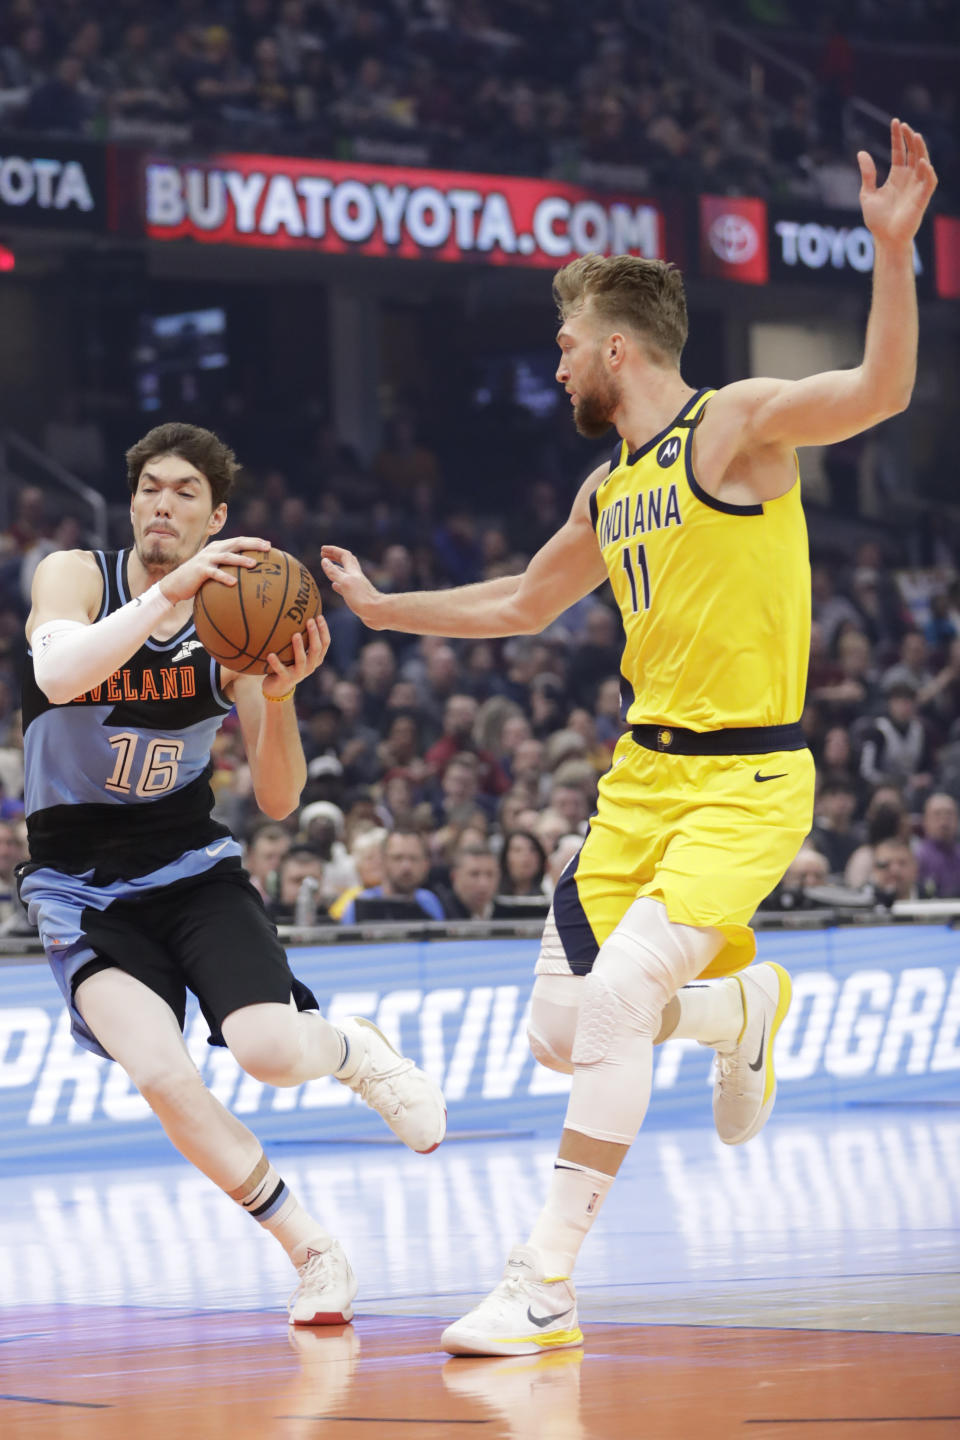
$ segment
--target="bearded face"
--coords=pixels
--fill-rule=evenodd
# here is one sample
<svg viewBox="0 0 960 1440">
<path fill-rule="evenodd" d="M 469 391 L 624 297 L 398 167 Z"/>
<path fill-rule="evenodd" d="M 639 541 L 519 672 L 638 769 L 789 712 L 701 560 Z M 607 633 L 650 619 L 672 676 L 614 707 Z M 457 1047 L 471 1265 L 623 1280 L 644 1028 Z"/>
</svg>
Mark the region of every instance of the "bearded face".
<svg viewBox="0 0 960 1440">
<path fill-rule="evenodd" d="M 597 439 L 603 436 L 612 424 L 614 415 L 621 401 L 622 393 L 621 386 L 604 368 L 599 357 L 599 353 L 595 353 L 586 372 L 577 383 L 577 397 L 574 409 L 574 423 L 579 434 L 590 439 Z"/>
</svg>

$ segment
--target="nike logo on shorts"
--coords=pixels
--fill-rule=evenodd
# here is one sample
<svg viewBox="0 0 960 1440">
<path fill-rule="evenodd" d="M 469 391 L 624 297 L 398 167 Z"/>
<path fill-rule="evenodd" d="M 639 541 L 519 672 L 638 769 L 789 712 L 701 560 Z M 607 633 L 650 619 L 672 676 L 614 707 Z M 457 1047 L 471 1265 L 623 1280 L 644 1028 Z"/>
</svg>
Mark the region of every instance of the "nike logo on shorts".
<svg viewBox="0 0 960 1440">
<path fill-rule="evenodd" d="M 756 1062 L 749 1062 L 749 1068 L 755 1072 L 759 1072 L 763 1065 L 765 1042 L 765 1018 L 764 1016 L 763 1028 L 760 1047 Z"/>
<path fill-rule="evenodd" d="M 761 783 L 779 778 L 786 778 L 787 772 L 782 772 L 777 774 L 767 775 L 761 775 L 758 770 L 755 774 L 754 778 L 756 782 Z"/>
<path fill-rule="evenodd" d="M 527 1317 L 531 1323 L 539 1328 L 543 1328 L 552 1322 L 560 1319 L 570 1312 L 571 1307 L 568 1307 L 563 1311 L 539 1317 L 533 1314 L 532 1310 L 528 1306 Z"/>
<path fill-rule="evenodd" d="M 205 847 L 205 852 L 209 857 L 213 858 L 220 854 L 230 843 L 229 838 L 216 844 Z"/>
</svg>

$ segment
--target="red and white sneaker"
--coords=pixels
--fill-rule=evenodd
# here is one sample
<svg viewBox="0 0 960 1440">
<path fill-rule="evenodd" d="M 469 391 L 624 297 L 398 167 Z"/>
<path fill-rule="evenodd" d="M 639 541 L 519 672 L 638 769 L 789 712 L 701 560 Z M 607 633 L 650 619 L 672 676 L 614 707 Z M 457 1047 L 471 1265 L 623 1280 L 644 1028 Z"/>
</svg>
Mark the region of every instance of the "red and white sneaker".
<svg viewBox="0 0 960 1440">
<path fill-rule="evenodd" d="M 306 1261 L 296 1270 L 301 1281 L 288 1302 L 289 1323 L 294 1326 L 308 1326 L 341 1325 L 351 1320 L 354 1312 L 352 1302 L 357 1293 L 358 1283 L 342 1248 L 335 1239 L 329 1237 L 309 1249 Z"/>
<path fill-rule="evenodd" d="M 410 1060 L 400 1055 L 390 1044 L 380 1030 L 367 1019 L 356 1017 L 338 1024 L 349 1044 L 346 1070 L 337 1072 L 336 1078 L 360 1095 L 367 1105 L 377 1111 L 396 1135 L 416 1153 L 430 1153 L 439 1146 L 446 1132 L 446 1106 L 441 1088 Z"/>
</svg>

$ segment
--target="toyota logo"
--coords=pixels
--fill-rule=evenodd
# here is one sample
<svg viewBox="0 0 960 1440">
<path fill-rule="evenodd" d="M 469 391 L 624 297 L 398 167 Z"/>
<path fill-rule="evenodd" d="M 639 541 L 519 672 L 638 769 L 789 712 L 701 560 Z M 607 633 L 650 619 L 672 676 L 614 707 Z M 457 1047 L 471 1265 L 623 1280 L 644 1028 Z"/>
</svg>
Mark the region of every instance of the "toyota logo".
<svg viewBox="0 0 960 1440">
<path fill-rule="evenodd" d="M 746 263 L 757 253 L 759 238 L 755 227 L 747 218 L 734 213 L 727 213 L 720 216 L 711 224 L 708 234 L 710 247 L 714 254 L 725 263 L 733 265 L 741 265 Z"/>
</svg>

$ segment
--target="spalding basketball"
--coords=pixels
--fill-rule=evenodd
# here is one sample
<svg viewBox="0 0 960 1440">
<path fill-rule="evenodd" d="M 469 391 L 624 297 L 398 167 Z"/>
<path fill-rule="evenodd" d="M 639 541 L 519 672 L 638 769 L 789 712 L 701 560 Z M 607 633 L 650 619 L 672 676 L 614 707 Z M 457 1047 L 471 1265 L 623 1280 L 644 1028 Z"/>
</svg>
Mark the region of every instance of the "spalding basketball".
<svg viewBox="0 0 960 1440">
<path fill-rule="evenodd" d="M 321 614 L 321 600 L 315 579 L 298 559 L 274 547 L 269 552 L 253 551 L 242 552 L 257 557 L 254 567 L 236 567 L 237 585 L 230 586 L 209 578 L 196 593 L 193 610 L 196 632 L 205 649 L 224 666 L 239 673 L 264 674 L 268 671 L 267 655 L 274 652 L 285 666 L 293 663 L 293 635 L 304 631 L 308 620 Z"/>
</svg>

